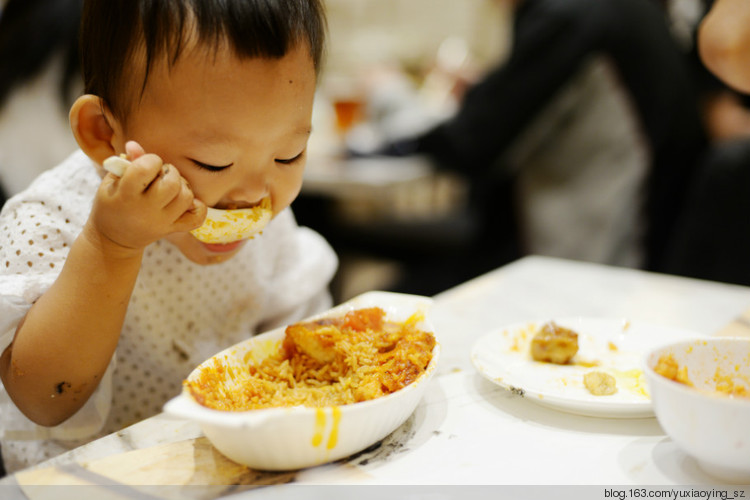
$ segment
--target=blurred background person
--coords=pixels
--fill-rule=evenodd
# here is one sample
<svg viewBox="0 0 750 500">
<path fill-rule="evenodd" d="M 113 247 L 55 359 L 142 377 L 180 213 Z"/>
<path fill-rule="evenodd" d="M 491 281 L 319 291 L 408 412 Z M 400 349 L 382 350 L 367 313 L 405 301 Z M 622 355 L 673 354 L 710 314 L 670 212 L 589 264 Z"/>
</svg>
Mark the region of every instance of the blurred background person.
<svg viewBox="0 0 750 500">
<path fill-rule="evenodd" d="M 745 93 L 750 92 L 750 5 L 742 0 L 718 0 L 709 4 L 710 8 L 702 24 L 701 31 L 698 41 L 701 58 L 708 68 L 716 75 L 729 85 Z"/>
<path fill-rule="evenodd" d="M 374 149 L 377 154 L 426 154 L 438 166 L 463 173 L 469 178 L 476 229 L 466 239 L 462 259 L 443 258 L 443 267 L 430 262 L 432 270 L 484 262 L 485 271 L 504 263 L 503 258 L 530 253 L 654 270 L 664 270 L 667 250 L 675 232 L 675 224 L 685 207 L 686 194 L 706 142 L 696 89 L 687 58 L 670 31 L 663 3 L 650 0 L 498 0 L 514 9 L 509 56 L 467 89 L 453 116 L 427 131 Z"/>
<path fill-rule="evenodd" d="M 750 4 L 743 1 L 719 0 L 700 2 L 701 16 L 694 26 L 691 54 L 695 78 L 699 84 L 701 109 L 710 143 L 690 192 L 688 207 L 682 219 L 672 248 L 667 271 L 692 277 L 746 285 L 750 285 L 750 268 L 747 264 L 747 257 L 750 253 L 750 197 L 746 194 L 750 183 L 750 98 L 747 94 L 750 89 L 750 12 Z"/>
<path fill-rule="evenodd" d="M 4 196 L 11 196 L 25 188 L 40 173 L 61 160 L 77 148 L 68 123 L 68 109 L 82 87 L 80 82 L 77 45 L 77 38 L 82 0 L 7 0 L 0 15 L 0 188 Z"/>
<path fill-rule="evenodd" d="M 431 162 L 420 157 L 398 158 L 347 158 L 342 142 L 356 143 L 359 150 L 384 137 L 397 137 L 419 131 L 452 113 L 462 83 L 474 70 L 496 61 L 507 50 L 506 12 L 484 0 L 328 0 L 331 52 L 318 97 L 330 104 L 317 107 L 305 185 L 294 205 L 299 222 L 323 233 L 341 256 L 340 279 L 336 279 L 336 296 L 343 299 L 374 288 L 432 295 L 515 258 L 518 254 L 496 248 L 487 250 L 488 262 L 483 262 L 483 255 L 465 250 L 479 235 L 477 211 L 466 207 L 470 198 L 473 206 L 477 197 L 466 195 L 464 172 L 435 171 Z M 507 218 L 508 213 L 497 214 L 495 222 Z"/>
</svg>

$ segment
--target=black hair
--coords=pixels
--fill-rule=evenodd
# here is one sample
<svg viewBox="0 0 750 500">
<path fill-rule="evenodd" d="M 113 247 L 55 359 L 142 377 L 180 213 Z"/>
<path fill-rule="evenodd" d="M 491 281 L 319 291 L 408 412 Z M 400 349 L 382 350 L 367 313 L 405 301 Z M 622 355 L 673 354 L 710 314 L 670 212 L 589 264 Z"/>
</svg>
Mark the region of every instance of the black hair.
<svg viewBox="0 0 750 500">
<path fill-rule="evenodd" d="M 80 79 L 80 67 L 78 55 L 78 36 L 83 0 L 8 0 L 0 16 L 0 108 L 4 103 L 12 90 L 28 81 L 41 72 L 54 55 L 60 51 L 64 60 L 63 69 L 59 82 L 59 94 L 61 106 L 67 110 L 73 89 Z"/>
<path fill-rule="evenodd" d="M 239 58 L 281 58 L 299 43 L 307 43 L 315 68 L 319 71 L 324 51 L 326 23 L 322 0 L 85 0 L 81 30 L 81 55 L 85 92 L 99 96 L 117 118 L 124 119 L 131 104 L 123 95 L 123 80 L 127 78 L 135 53 L 144 51 L 146 64 L 141 87 L 145 86 L 151 67 L 158 58 L 166 56 L 170 65 L 179 58 L 189 32 L 194 26 L 199 42 L 215 48 L 226 42 Z"/>
</svg>

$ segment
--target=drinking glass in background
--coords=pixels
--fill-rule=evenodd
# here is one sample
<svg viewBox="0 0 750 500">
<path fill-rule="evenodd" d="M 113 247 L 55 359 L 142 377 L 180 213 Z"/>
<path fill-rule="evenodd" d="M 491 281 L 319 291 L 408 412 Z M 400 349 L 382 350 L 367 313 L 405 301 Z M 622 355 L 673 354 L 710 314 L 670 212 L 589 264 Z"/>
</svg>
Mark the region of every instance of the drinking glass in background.
<svg viewBox="0 0 750 500">
<path fill-rule="evenodd" d="M 357 125 L 366 120 L 366 96 L 357 78 L 349 75 L 340 74 L 330 76 L 325 83 L 325 92 L 332 105 L 335 116 L 335 127 L 338 134 L 343 137 Z"/>
</svg>

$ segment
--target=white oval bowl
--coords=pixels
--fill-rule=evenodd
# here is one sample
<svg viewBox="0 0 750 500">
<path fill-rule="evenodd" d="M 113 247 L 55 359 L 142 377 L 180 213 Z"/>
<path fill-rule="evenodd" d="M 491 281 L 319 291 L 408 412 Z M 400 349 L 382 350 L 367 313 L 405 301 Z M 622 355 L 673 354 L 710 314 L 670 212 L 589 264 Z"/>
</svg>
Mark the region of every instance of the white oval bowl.
<svg viewBox="0 0 750 500">
<path fill-rule="evenodd" d="M 429 381 L 435 373 L 441 346 L 436 342 L 430 362 L 425 372 L 417 380 L 400 390 L 389 395 L 369 401 L 335 407 L 311 408 L 302 406 L 262 409 L 239 412 L 221 411 L 205 407 L 196 402 L 187 389 L 166 404 L 164 409 L 166 413 L 198 422 L 205 435 L 220 452 L 237 463 L 259 470 L 291 470 L 309 467 L 344 458 L 365 449 L 381 440 L 401 425 L 412 413 L 421 399 Z M 432 301 L 426 297 L 385 292 L 368 292 L 310 319 L 341 316 L 352 310 L 377 306 L 385 310 L 387 320 L 404 321 L 421 310 L 426 316 Z M 214 364 L 214 358 L 221 358 L 224 363 L 246 365 L 245 356 L 251 352 L 262 352 L 260 359 L 278 347 L 285 334 L 284 327 L 251 338 L 221 352 L 203 362 L 190 373 L 188 380 L 194 379 L 205 366 Z M 426 318 L 418 326 L 424 330 L 436 334 Z"/>
<path fill-rule="evenodd" d="M 712 338 L 674 343 L 654 349 L 645 358 L 645 371 L 656 416 L 663 429 L 684 452 L 696 459 L 700 467 L 710 475 L 728 482 L 750 484 L 750 398 L 732 398 L 712 393 L 716 385 L 713 378 L 719 366 L 724 374 L 735 370 L 735 366 L 739 367 L 739 372 L 750 379 L 750 339 L 730 338 Z M 660 357 L 671 353 L 681 368 L 686 365 L 689 378 L 695 388 L 670 380 L 658 374 L 653 370 Z"/>
</svg>

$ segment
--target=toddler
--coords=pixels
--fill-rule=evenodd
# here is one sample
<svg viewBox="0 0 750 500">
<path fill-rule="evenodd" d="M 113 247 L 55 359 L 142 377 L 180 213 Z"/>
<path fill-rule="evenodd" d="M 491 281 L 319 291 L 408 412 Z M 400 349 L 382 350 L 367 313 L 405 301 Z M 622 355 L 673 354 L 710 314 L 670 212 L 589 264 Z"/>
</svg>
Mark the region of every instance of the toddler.
<svg viewBox="0 0 750 500">
<path fill-rule="evenodd" d="M 180 392 L 182 381 L 199 362 L 259 331 L 291 322 L 331 306 L 327 286 L 338 264 L 334 252 L 318 234 L 297 226 L 288 207 L 300 191 L 317 77 L 324 45 L 325 19 L 320 0 L 251 0 L 150 2 L 141 0 L 86 0 L 80 35 L 85 94 L 76 100 L 70 111 L 71 128 L 80 150 L 7 202 L 0 217 L 0 435 L 5 466 L 10 473 L 158 413 L 166 401 Z M 274 216 L 258 237 L 226 243 L 203 243 L 189 232 L 202 224 L 208 208 L 243 209 L 269 202 Z M 124 154 L 131 163 L 120 178 L 101 167 L 108 157 Z"/>
</svg>

